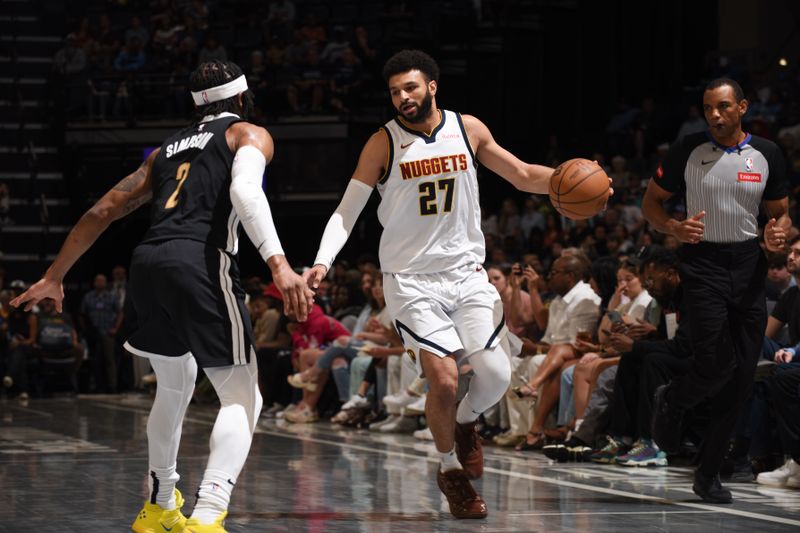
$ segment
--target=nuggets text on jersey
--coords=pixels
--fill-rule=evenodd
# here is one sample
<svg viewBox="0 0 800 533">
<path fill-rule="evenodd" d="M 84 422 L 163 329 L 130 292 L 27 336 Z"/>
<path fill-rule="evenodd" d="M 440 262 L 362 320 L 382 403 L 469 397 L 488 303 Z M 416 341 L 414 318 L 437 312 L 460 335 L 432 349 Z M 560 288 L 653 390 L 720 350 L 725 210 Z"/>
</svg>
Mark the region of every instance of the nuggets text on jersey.
<svg viewBox="0 0 800 533">
<path fill-rule="evenodd" d="M 467 157 L 464 153 L 460 154 L 442 156 L 406 162 L 400 162 L 399 165 L 401 171 L 402 179 L 406 180 L 414 178 L 425 177 L 449 172 L 464 171 L 468 169 Z"/>
</svg>

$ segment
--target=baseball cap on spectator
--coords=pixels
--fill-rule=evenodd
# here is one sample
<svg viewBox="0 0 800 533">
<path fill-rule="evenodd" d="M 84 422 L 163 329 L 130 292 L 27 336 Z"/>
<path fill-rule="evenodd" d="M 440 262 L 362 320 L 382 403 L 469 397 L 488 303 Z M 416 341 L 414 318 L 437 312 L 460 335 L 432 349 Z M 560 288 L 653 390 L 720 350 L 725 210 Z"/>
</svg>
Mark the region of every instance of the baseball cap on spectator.
<svg viewBox="0 0 800 533">
<path fill-rule="evenodd" d="M 276 283 L 270 283 L 263 291 L 264 296 L 273 298 L 280 301 L 283 301 L 283 297 L 275 284 Z"/>
</svg>

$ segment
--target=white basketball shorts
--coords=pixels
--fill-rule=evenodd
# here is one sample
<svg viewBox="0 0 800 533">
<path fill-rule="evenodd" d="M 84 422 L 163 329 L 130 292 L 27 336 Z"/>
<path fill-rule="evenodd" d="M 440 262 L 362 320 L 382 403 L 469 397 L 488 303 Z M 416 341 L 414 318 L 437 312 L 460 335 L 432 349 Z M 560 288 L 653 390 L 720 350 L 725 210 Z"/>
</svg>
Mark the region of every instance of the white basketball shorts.
<svg viewBox="0 0 800 533">
<path fill-rule="evenodd" d="M 479 265 L 469 265 L 450 271 L 431 274 L 384 274 L 384 291 L 387 308 L 403 341 L 407 353 L 420 369 L 419 354 L 421 348 L 442 357 L 461 351 L 459 360 L 481 350 L 495 347 L 507 332 L 500 295 L 488 280 L 487 272 Z"/>
</svg>

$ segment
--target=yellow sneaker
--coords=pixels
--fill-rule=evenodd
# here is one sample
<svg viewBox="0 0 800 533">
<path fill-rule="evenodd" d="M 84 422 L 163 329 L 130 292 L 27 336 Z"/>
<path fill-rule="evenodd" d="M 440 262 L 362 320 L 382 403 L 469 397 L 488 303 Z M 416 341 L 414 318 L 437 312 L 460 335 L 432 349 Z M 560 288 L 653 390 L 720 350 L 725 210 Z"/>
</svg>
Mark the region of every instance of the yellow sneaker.
<svg viewBox="0 0 800 533">
<path fill-rule="evenodd" d="M 131 527 L 132 531 L 139 533 L 183 533 L 187 520 L 180 510 L 184 503 L 184 499 L 177 487 L 175 490 L 176 508 L 172 510 L 164 510 L 157 504 L 153 504 L 147 501 L 134 522 Z"/>
<path fill-rule="evenodd" d="M 201 524 L 197 518 L 189 518 L 186 522 L 184 529 L 184 533 L 227 533 L 223 526 L 224 526 L 224 521 L 227 515 L 227 510 L 218 516 L 212 524 Z"/>
</svg>

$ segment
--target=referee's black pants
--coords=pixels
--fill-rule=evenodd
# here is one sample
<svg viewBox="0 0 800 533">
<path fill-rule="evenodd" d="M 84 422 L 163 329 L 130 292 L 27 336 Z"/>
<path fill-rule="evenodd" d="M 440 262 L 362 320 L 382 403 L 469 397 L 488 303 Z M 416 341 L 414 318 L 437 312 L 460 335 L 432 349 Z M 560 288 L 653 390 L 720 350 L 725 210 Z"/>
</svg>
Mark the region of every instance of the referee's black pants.
<svg viewBox="0 0 800 533">
<path fill-rule="evenodd" d="M 742 406 L 751 393 L 756 366 L 759 357 L 767 319 L 764 285 L 767 271 L 767 262 L 757 239 L 737 243 L 702 243 L 682 246 L 680 272 L 684 295 L 692 327 L 690 331 L 692 359 L 688 373 L 673 380 L 667 392 L 667 404 L 677 409 L 688 410 L 707 400 L 711 419 L 706 429 L 699 452 L 699 470 L 710 477 L 718 473 L 733 429 Z"/>
</svg>

